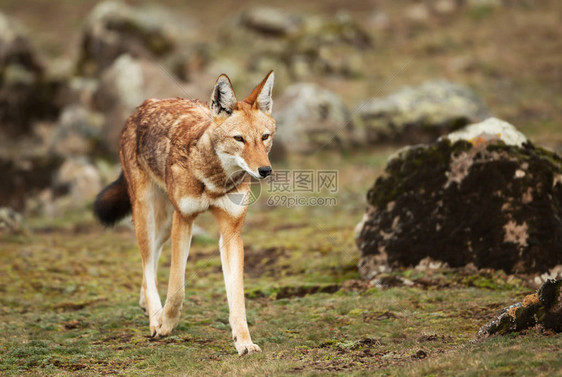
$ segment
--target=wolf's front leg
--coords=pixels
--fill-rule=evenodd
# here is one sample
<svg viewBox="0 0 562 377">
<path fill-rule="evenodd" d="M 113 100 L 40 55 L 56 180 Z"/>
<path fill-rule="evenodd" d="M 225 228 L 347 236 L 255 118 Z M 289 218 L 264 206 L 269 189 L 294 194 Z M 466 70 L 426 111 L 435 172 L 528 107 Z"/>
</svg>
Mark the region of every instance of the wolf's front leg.
<svg viewBox="0 0 562 377">
<path fill-rule="evenodd" d="M 163 336 L 170 334 L 178 323 L 185 294 L 185 269 L 190 247 L 192 232 L 193 217 L 185 217 L 175 210 L 173 217 L 172 230 L 172 255 L 168 291 L 165 305 L 163 309 L 162 322 L 161 327 L 157 329 L 158 335 Z"/>
<path fill-rule="evenodd" d="M 219 223 L 220 235 L 220 240 L 219 242 L 222 266 L 230 312 L 229 319 L 232 330 L 234 343 L 239 355 L 243 355 L 261 351 L 260 347 L 252 342 L 246 319 L 244 289 L 243 281 L 244 251 L 242 238 L 240 233 L 244 218 L 244 216 L 236 218 L 221 209 L 217 209 L 213 211 Z"/>
</svg>

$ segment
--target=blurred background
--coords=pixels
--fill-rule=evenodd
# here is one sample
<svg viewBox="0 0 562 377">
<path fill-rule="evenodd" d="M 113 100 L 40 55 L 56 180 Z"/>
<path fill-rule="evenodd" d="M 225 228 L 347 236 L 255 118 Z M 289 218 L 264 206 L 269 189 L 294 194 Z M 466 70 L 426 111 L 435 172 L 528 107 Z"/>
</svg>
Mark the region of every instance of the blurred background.
<svg viewBox="0 0 562 377">
<path fill-rule="evenodd" d="M 207 101 L 213 82 L 220 73 L 228 73 L 240 98 L 244 98 L 271 68 L 276 72 L 274 115 L 280 125 L 273 158 L 330 150 L 346 153 L 359 150 L 376 152 L 391 146 L 430 141 L 440 134 L 492 115 L 510 122 L 537 143 L 559 151 L 562 144 L 559 121 L 562 116 L 560 10 L 557 1 L 438 0 L 434 1 L 370 1 L 268 2 L 267 6 L 255 1 L 184 2 L 170 1 L 155 3 L 142 2 L 48 1 L 1 1 L 0 163 L 5 178 L 0 185 L 0 204 L 23 212 L 52 217 L 92 200 L 94 194 L 116 174 L 117 141 L 124 121 L 145 98 L 188 97 Z"/>
<path fill-rule="evenodd" d="M 210 360 L 208 374 L 243 373 L 236 369 L 211 369 L 232 355 L 215 225 L 209 215 L 200 216 L 188 263 L 186 312 L 175 338 L 160 343 L 147 339 L 148 324 L 137 305 L 142 266 L 129 219 L 110 232 L 98 225 L 90 210 L 96 194 L 119 175 L 118 140 L 124 121 L 145 98 L 185 97 L 207 101 L 218 74 L 227 73 L 241 101 L 272 68 L 275 72 L 273 117 L 278 121 L 272 158 L 274 171 L 301 172 L 336 171 L 336 188 L 299 195 L 336 199 L 327 205 L 286 205 L 270 184 L 261 185 L 259 200 L 249 209 L 244 232 L 249 316 L 257 343 L 275 351 L 279 357 L 259 370 L 341 370 L 350 366 L 387 367 L 444 352 L 443 342 L 456 345 L 467 341 L 494 310 L 509 304 L 545 279 L 508 277 L 512 271 L 478 270 L 446 271 L 430 281 L 431 260 L 417 269 L 397 270 L 400 277 L 362 283 L 357 267 L 360 255 L 352 233 L 365 213 L 367 192 L 384 172 L 388 157 L 404 146 L 434 142 L 439 136 L 493 116 L 511 123 L 536 145 L 560 153 L 562 149 L 562 2 L 555 0 L 461 0 L 231 1 L 94 1 L 0 0 L 0 276 L 0 314 L 4 320 L 4 370 L 44 373 L 47 367 L 61 374 L 78 370 L 117 375 L 146 369 L 158 375 L 158 365 L 201 372 L 200 360 Z M 376 334 L 391 345 L 380 353 L 358 354 L 364 348 L 381 346 L 370 334 Z M 159 279 L 162 294 L 171 257 L 165 249 Z M 403 287 L 398 291 L 369 291 L 395 283 Z M 461 351 L 449 368 L 467 365 Z M 196 359 L 184 359 L 183 347 L 188 347 Z M 178 366 L 166 356 L 181 355 Z M 555 164 L 560 171 L 560 157 L 548 157 Z M 429 331 L 430 344 L 418 336 Z M 171 346 L 153 355 L 153 347 Z"/>
</svg>

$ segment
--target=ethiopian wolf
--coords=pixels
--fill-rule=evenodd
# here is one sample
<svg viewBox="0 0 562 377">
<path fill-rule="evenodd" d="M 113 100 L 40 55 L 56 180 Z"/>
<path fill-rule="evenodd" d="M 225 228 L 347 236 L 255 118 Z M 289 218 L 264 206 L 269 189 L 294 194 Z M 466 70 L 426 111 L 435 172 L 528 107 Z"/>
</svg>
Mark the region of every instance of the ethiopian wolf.
<svg viewBox="0 0 562 377">
<path fill-rule="evenodd" d="M 208 105 L 200 101 L 177 98 L 161 100 L 151 99 L 144 101 L 127 120 L 120 139 L 120 158 L 123 171 L 117 180 L 108 186 L 98 195 L 94 205 L 94 212 L 102 223 L 109 226 L 132 213 L 136 237 L 142 257 L 143 277 L 139 304 L 148 313 L 151 335 L 155 337 L 168 335 L 178 323 L 184 295 L 184 277 L 191 239 L 192 225 L 198 214 L 210 210 L 218 223 L 220 234 L 219 246 L 230 315 L 229 319 L 236 349 L 242 355 L 262 351 L 251 339 L 246 318 L 243 282 L 244 251 L 241 231 L 248 205 L 231 200 L 229 193 L 248 194 L 250 187 L 249 176 L 260 180 L 271 174 L 272 169 L 268 156 L 276 128 L 275 122 L 271 115 L 274 75 L 272 70 L 245 100 L 238 102 L 228 76 L 223 74 L 218 78 Z M 158 260 L 164 244 L 172 235 L 172 255 L 167 299 L 163 308 L 157 289 L 156 273 Z"/>
</svg>

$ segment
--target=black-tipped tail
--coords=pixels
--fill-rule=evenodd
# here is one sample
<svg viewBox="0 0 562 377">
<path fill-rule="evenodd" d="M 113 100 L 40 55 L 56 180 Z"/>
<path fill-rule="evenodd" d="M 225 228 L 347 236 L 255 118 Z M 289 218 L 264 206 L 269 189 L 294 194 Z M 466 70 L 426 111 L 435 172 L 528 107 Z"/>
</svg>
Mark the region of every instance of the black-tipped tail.
<svg viewBox="0 0 562 377">
<path fill-rule="evenodd" d="M 94 203 L 94 214 L 104 226 L 110 227 L 131 213 L 131 205 L 127 187 L 127 182 L 122 171 L 117 180 L 106 187 L 98 194 Z"/>
</svg>

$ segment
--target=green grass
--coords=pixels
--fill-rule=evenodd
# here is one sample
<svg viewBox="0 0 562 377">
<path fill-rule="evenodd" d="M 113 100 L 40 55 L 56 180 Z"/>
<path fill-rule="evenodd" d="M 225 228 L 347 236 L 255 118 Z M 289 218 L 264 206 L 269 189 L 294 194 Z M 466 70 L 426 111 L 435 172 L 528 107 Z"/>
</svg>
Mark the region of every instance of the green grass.
<svg viewBox="0 0 562 377">
<path fill-rule="evenodd" d="M 215 223 L 205 214 L 198 221 L 210 234 L 195 240 L 190 252 L 186 276 L 186 296 L 180 324 L 171 336 L 157 341 L 149 337 L 148 321 L 138 306 L 138 292 L 141 281 L 140 257 L 132 234 L 125 225 L 108 232 L 96 225 L 88 211 L 76 212 L 50 223 L 42 218 L 28 220 L 32 233 L 29 237 L 12 237 L 0 241 L 0 375 L 121 375 L 125 376 L 176 375 L 379 375 L 386 376 L 515 375 L 556 375 L 562 364 L 555 351 L 562 337 L 533 330 L 525 335 L 501 337 L 475 342 L 475 335 L 479 327 L 491 319 L 497 310 L 519 300 L 530 291 L 519 279 L 509 279 L 500 272 L 463 273 L 447 270 L 426 273 L 411 269 L 393 272 L 412 280 L 426 282 L 415 286 L 381 289 L 345 282 L 359 278 L 356 267 L 359 254 L 353 242 L 353 228 L 363 214 L 366 192 L 391 150 L 384 150 L 374 154 L 359 153 L 343 157 L 324 153 L 313 158 L 296 158 L 285 164 L 310 169 L 320 168 L 328 158 L 338 167 L 341 183 L 337 207 L 273 208 L 267 206 L 267 191 L 250 209 L 243 233 L 246 247 L 246 286 L 248 317 L 253 340 L 264 349 L 262 354 L 239 358 L 231 342 L 225 291 L 221 274 Z M 159 274 L 159 291 L 165 297 L 170 258 L 168 244 L 161 259 Z"/>
</svg>

